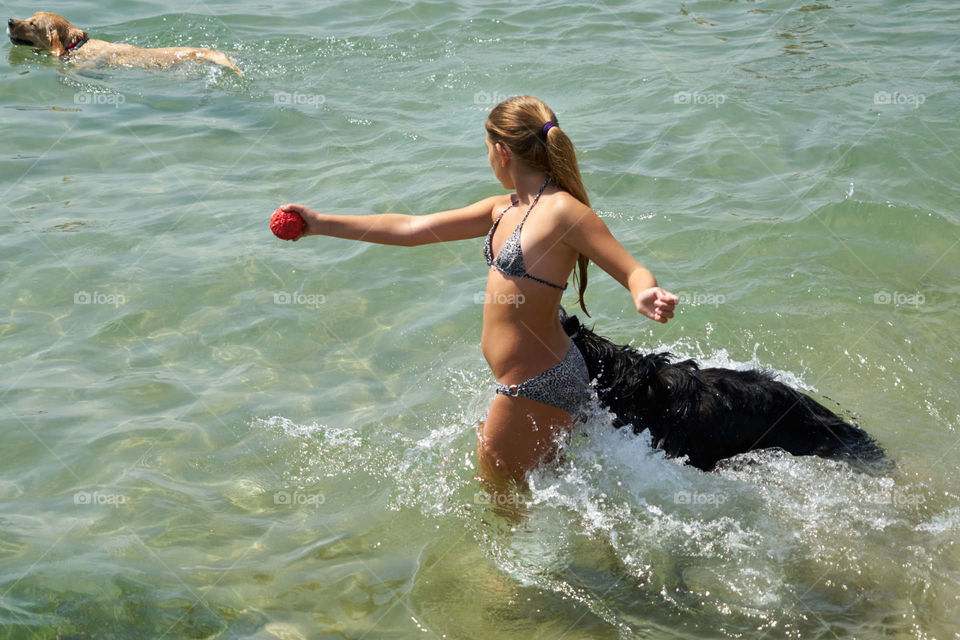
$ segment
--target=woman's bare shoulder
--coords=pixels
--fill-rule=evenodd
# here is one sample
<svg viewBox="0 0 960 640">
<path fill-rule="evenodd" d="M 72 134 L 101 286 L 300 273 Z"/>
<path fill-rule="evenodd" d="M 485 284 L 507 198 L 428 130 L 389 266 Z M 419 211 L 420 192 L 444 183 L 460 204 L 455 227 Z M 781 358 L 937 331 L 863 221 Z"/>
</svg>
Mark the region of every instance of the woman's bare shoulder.
<svg viewBox="0 0 960 640">
<path fill-rule="evenodd" d="M 516 193 L 510 192 L 494 196 L 494 216 L 498 215 L 505 208 L 516 204 L 517 198 Z"/>
<path fill-rule="evenodd" d="M 582 222 L 585 218 L 588 219 L 596 217 L 595 212 L 587 205 L 582 202 L 566 191 L 560 191 L 555 195 L 553 209 L 558 222 L 567 226 L 573 226 Z"/>
</svg>

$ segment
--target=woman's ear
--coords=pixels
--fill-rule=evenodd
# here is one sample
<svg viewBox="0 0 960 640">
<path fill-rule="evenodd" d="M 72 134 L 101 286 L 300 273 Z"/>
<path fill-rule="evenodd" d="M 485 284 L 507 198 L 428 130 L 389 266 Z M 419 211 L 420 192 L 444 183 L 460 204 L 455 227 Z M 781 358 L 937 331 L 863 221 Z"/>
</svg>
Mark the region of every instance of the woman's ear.
<svg viewBox="0 0 960 640">
<path fill-rule="evenodd" d="M 501 166 L 506 168 L 511 158 L 511 153 L 509 149 L 499 141 L 496 145 L 496 149 L 501 161 Z"/>
</svg>

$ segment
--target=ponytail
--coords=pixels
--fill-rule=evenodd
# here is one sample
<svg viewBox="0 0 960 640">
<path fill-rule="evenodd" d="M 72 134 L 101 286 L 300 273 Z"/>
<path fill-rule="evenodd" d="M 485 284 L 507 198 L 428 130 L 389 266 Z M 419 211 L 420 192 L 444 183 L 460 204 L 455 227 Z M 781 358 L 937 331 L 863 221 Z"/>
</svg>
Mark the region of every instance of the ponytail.
<svg viewBox="0 0 960 640">
<path fill-rule="evenodd" d="M 494 107 L 487 119 L 486 128 L 492 139 L 503 143 L 529 166 L 546 172 L 558 186 L 588 207 L 590 203 L 579 170 L 574 147 L 570 139 L 560 127 L 555 115 L 545 103 L 531 96 L 517 96 L 506 100 Z M 589 318 L 585 305 L 584 296 L 588 281 L 587 270 L 590 259 L 579 253 L 574 279 L 578 292 L 578 304 Z"/>
<path fill-rule="evenodd" d="M 563 130 L 558 125 L 547 129 L 546 143 L 549 172 L 559 186 L 585 205 L 589 207 L 590 203 L 580 174 L 573 144 Z M 590 317 L 585 306 L 584 295 L 588 281 L 587 268 L 590 260 L 583 254 L 579 254 L 577 260 L 577 269 L 574 274 L 574 284 L 578 292 L 578 303 L 586 315 Z"/>
</svg>

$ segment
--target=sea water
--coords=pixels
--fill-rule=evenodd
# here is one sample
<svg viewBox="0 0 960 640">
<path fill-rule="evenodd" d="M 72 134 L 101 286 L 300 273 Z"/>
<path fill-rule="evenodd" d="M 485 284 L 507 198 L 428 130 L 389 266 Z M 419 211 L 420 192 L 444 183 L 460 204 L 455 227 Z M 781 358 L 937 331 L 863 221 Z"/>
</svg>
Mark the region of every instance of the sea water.
<svg viewBox="0 0 960 640">
<path fill-rule="evenodd" d="M 958 322 L 960 259 L 958 83 L 959 16 L 947 0 L 850 4 L 832 0 L 572 3 L 448 2 L 107 2 L 48 5 L 97 38 L 146 46 L 206 46 L 228 53 L 245 75 L 213 67 L 79 70 L 27 47 L 5 44 L 0 60 L 0 301 L 0 638 L 956 638 L 960 628 Z M 615 431 L 599 409 L 572 436 L 562 462 L 536 471 L 519 505 L 494 505 L 475 480 L 475 429 L 494 394 L 479 347 L 485 266 L 480 239 L 403 249 L 321 237 L 283 244 L 268 231 L 269 214 L 283 202 L 301 202 L 326 213 L 425 213 L 459 207 L 502 191 L 485 160 L 483 121 L 493 104 L 516 93 L 544 98 L 574 142 L 592 205 L 622 244 L 682 301 L 674 320 L 661 327 L 637 315 L 627 292 L 593 264 L 586 299 L 597 333 L 644 350 L 666 350 L 716 366 L 768 369 L 864 426 L 897 462 L 894 471 L 871 476 L 838 462 L 766 452 L 745 455 L 715 473 L 703 473 L 657 452 L 646 437 Z M 15 1 L 6 17 L 25 17 L 38 7 Z"/>
</svg>

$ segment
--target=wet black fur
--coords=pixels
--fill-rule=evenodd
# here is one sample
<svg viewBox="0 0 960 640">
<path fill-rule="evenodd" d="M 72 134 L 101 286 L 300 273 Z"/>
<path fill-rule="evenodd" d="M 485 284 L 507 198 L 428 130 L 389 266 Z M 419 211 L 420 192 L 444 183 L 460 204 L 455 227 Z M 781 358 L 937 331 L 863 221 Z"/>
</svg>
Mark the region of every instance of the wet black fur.
<svg viewBox="0 0 960 640">
<path fill-rule="evenodd" d="M 650 430 L 654 446 L 675 457 L 688 456 L 688 463 L 703 470 L 712 470 L 720 460 L 755 449 L 780 448 L 796 455 L 814 455 L 848 460 L 861 466 L 874 466 L 887 460 L 882 449 L 868 433 L 846 421 L 810 397 L 774 379 L 771 373 L 755 370 L 735 370 L 720 368 L 701 368 L 693 359 L 673 363 L 670 352 L 645 354 L 625 345 L 616 345 L 583 326 L 577 317 L 560 313 L 564 329 L 584 356 L 591 378 L 595 379 L 600 402 L 616 416 L 615 427 L 630 425 L 636 434 Z"/>
</svg>

